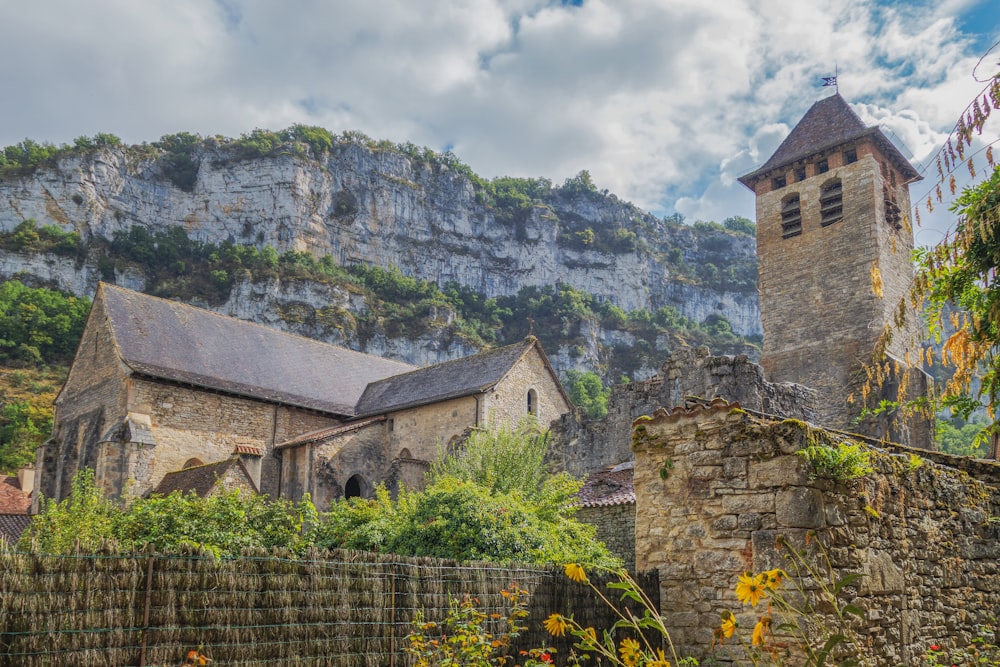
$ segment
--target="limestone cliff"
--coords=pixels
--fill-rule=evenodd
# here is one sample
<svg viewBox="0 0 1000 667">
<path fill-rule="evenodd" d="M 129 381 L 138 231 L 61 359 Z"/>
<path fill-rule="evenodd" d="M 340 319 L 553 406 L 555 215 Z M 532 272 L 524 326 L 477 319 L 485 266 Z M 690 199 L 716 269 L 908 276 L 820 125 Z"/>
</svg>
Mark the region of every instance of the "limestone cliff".
<svg viewBox="0 0 1000 667">
<path fill-rule="evenodd" d="M 530 205 L 513 211 L 487 196 L 479 179 L 449 161 L 408 154 L 388 145 L 342 138 L 320 154 L 282 146 L 263 155 L 248 155 L 223 138 L 203 140 L 184 154 L 185 178 L 178 178 L 176 155 L 156 146 L 115 146 L 68 152 L 32 168 L 0 174 L 0 232 L 10 232 L 26 218 L 79 233 L 85 245 L 114 238 L 114 234 L 139 225 L 154 231 L 181 225 L 192 238 L 211 243 L 228 242 L 332 256 L 340 266 L 362 263 L 399 268 L 404 274 L 443 285 L 455 281 L 489 297 L 517 294 L 523 287 L 565 284 L 629 311 L 673 306 L 696 323 L 714 315 L 724 317 L 738 335 L 760 335 L 753 237 L 710 226 L 693 227 L 661 220 L 579 180 L 562 187 L 547 187 Z M 364 308 L 363 298 L 302 285 L 237 283 L 220 311 L 422 363 L 467 353 L 459 341 L 401 341 L 375 336 L 360 343 L 341 327 L 325 332 L 289 323 L 282 313 L 299 303 L 316 310 L 336 301 L 346 312 Z M 0 254 L 0 278 L 18 275 L 79 294 L 91 292 L 102 274 L 93 256 L 76 260 L 8 251 Z M 599 328 L 582 332 L 594 345 L 628 344 L 628 336 Z M 562 367 L 583 366 L 596 359 L 594 350 L 586 350 L 583 360 L 563 350 L 549 350 Z M 117 282 L 142 288 L 142 266 L 131 272 L 117 271 Z"/>
</svg>

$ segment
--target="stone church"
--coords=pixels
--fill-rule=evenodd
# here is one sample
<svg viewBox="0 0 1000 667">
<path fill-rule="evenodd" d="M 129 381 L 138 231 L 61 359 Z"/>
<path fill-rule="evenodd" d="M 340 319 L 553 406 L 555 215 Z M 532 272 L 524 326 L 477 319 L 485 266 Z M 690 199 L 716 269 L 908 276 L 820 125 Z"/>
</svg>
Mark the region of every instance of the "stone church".
<svg viewBox="0 0 1000 667">
<path fill-rule="evenodd" d="M 98 484 L 111 496 L 147 494 L 165 481 L 172 490 L 180 479 L 205 477 L 192 472 L 181 476 L 171 473 L 238 460 L 239 467 L 226 463 L 226 474 L 272 497 L 297 499 L 307 492 L 320 504 L 338 497 L 370 494 L 377 483 L 420 485 L 429 460 L 468 429 L 490 422 L 515 422 L 529 413 L 545 425 L 571 410 L 570 402 L 536 338 L 532 337 L 514 345 L 424 368 L 353 351 L 104 283 L 99 285 L 68 379 L 56 399 L 53 438 L 38 451 L 38 491 L 47 498 L 61 499 L 69 493 L 71 479 L 80 468 L 93 468 Z"/>
</svg>

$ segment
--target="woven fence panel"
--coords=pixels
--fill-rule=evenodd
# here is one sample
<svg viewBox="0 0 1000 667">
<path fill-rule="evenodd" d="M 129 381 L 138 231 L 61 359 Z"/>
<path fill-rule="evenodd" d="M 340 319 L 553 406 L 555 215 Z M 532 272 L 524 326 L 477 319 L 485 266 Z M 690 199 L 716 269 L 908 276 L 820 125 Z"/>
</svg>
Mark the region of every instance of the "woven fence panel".
<svg viewBox="0 0 1000 667">
<path fill-rule="evenodd" d="M 529 630 L 519 637 L 513 650 L 555 645 L 560 656 L 569 651 L 572 642 L 548 636 L 540 622 L 553 611 L 572 616 L 584 625 L 608 629 L 616 619 L 587 586 L 569 580 L 559 568 L 501 566 L 340 551 L 306 554 L 300 557 L 282 553 L 247 552 L 238 558 L 219 559 L 200 553 L 120 555 L 96 554 L 70 556 L 0 553 L 0 665 L 174 666 L 179 665 L 188 650 L 199 647 L 213 659 L 212 667 L 273 665 L 359 667 L 409 665 L 412 661 L 402 652 L 415 615 L 421 612 L 427 620 L 443 621 L 453 601 L 469 595 L 485 613 L 503 615 L 508 610 L 501 592 L 512 584 L 529 591 Z M 659 585 L 649 574 L 639 582 L 654 597 Z M 503 627 L 494 619 L 494 633 Z"/>
</svg>

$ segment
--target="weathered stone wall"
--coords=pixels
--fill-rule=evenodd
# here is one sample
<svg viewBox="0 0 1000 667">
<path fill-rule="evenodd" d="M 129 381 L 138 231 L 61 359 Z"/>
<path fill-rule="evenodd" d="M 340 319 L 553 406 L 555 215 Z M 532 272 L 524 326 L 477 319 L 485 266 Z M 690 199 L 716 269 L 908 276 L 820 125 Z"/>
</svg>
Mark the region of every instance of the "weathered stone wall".
<svg viewBox="0 0 1000 667">
<path fill-rule="evenodd" d="M 658 568 L 662 599 L 671 601 L 662 609 L 674 640 L 683 652 L 702 657 L 709 652 L 722 610 L 733 610 L 744 629 L 753 627 L 758 615 L 738 604 L 733 590 L 739 573 L 781 567 L 792 570 L 778 546 L 780 539 L 802 548 L 808 538 L 825 546 L 838 577 L 851 571 L 864 574 L 859 584 L 846 587 L 840 597 L 864 610 L 868 619 L 855 627 L 875 665 L 915 665 L 931 642 L 950 648 L 968 642 L 977 624 L 989 622 L 1000 604 L 1000 534 L 992 517 L 1000 515 L 999 465 L 903 448 L 870 450 L 875 472 L 860 480 L 841 482 L 810 478 L 808 462 L 794 453 L 810 444 L 836 444 L 836 437 L 796 421 L 759 420 L 720 401 L 712 406 L 658 413 L 637 423 L 635 431 L 636 569 Z"/>
<path fill-rule="evenodd" d="M 811 422 L 815 420 L 814 393 L 803 386 L 786 383 L 771 383 L 766 380 L 760 367 L 744 356 L 711 356 L 707 347 L 678 349 L 664 362 L 658 375 L 648 380 L 612 387 L 607 418 L 591 422 L 576 412 L 568 414 L 553 426 L 553 442 L 549 459 L 577 477 L 582 477 L 602 468 L 631 460 L 631 433 L 633 419 L 651 414 L 660 407 L 681 405 L 693 397 L 709 400 L 718 396 L 737 402 L 748 409 Z"/>
<path fill-rule="evenodd" d="M 484 415 L 487 421 L 515 424 L 528 414 L 528 392 L 533 391 L 536 397 L 535 413 L 540 424 L 546 425 L 567 413 L 572 409 L 545 365 L 541 357 L 536 351 L 532 350 L 522 358 L 485 398 L 483 405 Z"/>
<path fill-rule="evenodd" d="M 635 573 L 635 529 L 636 507 L 634 503 L 621 503 L 623 504 L 582 507 L 577 509 L 576 518 L 581 521 L 595 526 L 597 530 L 597 539 L 604 543 L 612 553 L 622 559 L 627 569 L 631 572 Z"/>
<path fill-rule="evenodd" d="M 350 430 L 331 438 L 309 446 L 309 470 L 308 479 L 312 482 L 307 487 L 317 507 L 326 508 L 332 500 L 344 497 L 346 485 L 352 477 L 357 476 L 361 495 L 367 497 L 371 495 L 377 483 L 382 481 L 388 474 L 392 458 L 386 447 L 386 424 L 380 420 L 357 429 Z"/>
<path fill-rule="evenodd" d="M 155 486 L 166 473 L 181 469 L 188 459 L 197 458 L 206 463 L 220 461 L 230 457 L 237 446 L 257 447 L 263 451 L 260 475 L 261 492 L 274 497 L 278 496 L 279 461 L 272 455 L 274 444 L 301 434 L 337 424 L 336 420 L 331 417 L 243 398 L 133 377 L 131 383 L 129 402 L 130 411 L 151 415 L 156 454 L 150 479 L 136 479 L 136 491 L 141 494 Z"/>
<path fill-rule="evenodd" d="M 886 221 L 885 189 L 908 211 L 908 197 L 902 178 L 874 145 L 869 142 L 852 147 L 838 147 L 803 164 L 789 165 L 786 186 L 772 190 L 769 178 L 757 183 L 757 244 L 764 349 L 761 362 L 767 377 L 775 381 L 800 383 L 816 389 L 819 397 L 820 422 L 834 428 L 848 429 L 861 408 L 861 367 L 871 361 L 879 337 L 909 289 L 913 274 L 910 255 L 913 245 L 910 222 L 892 224 Z M 843 218 L 824 227 L 821 221 L 820 198 L 823 188 L 837 178 L 842 183 Z M 902 360 L 917 359 L 915 322 L 896 335 L 888 351 Z M 789 236 L 782 223 L 782 209 L 789 196 L 796 194 L 800 197 L 801 234 Z M 845 162 L 843 148 L 855 148 L 858 160 L 852 163 Z M 795 180 L 793 166 L 805 170 L 805 180 Z M 830 169 L 822 173 L 816 163 L 822 158 Z M 849 403 L 852 393 L 857 402 Z"/>
<path fill-rule="evenodd" d="M 384 428 L 388 436 L 388 450 L 387 455 L 389 459 L 399 457 L 403 449 L 408 450 L 410 457 L 425 460 L 433 460 L 441 447 L 445 447 L 449 445 L 468 428 L 480 424 L 481 416 L 477 413 L 481 409 L 480 400 L 474 396 L 469 396 L 390 413 Z"/>
<path fill-rule="evenodd" d="M 53 440 L 38 449 L 36 465 L 38 471 L 38 491 L 35 495 L 33 511 L 38 511 L 38 501 L 41 496 L 59 499 L 69 493 L 72 477 L 82 466 L 96 469 L 102 456 L 98 443 L 107 430 L 126 413 L 128 370 L 118 357 L 101 301 L 95 301 L 82 339 L 66 382 L 55 402 L 55 411 Z"/>
</svg>

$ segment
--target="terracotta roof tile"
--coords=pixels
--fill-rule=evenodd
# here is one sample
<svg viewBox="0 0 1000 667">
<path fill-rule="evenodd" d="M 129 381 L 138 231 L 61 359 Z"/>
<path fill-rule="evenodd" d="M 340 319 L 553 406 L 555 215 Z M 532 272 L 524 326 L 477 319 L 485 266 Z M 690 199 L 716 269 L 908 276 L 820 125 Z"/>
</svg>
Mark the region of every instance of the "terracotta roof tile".
<svg viewBox="0 0 1000 667">
<path fill-rule="evenodd" d="M 636 499 L 633 484 L 633 478 L 634 462 L 627 462 L 594 473 L 588 477 L 578 494 L 578 505 L 584 507 L 609 506 L 628 504 L 634 504 Z"/>
<path fill-rule="evenodd" d="M 272 402 L 283 403 L 340 415 L 353 415 L 355 405 L 369 383 L 417 368 L 409 364 L 357 352 L 215 313 L 210 311 L 102 283 L 99 290 L 123 361 L 138 373 Z"/>
<path fill-rule="evenodd" d="M 263 456 L 264 452 L 261 448 L 247 445 L 236 445 L 232 453 L 234 455 L 244 455 Z"/>
<path fill-rule="evenodd" d="M 19 481 L 18 476 L 2 476 L 0 479 L 0 513 L 5 514 L 27 514 L 31 504 L 30 496 L 22 491 Z"/>
</svg>

